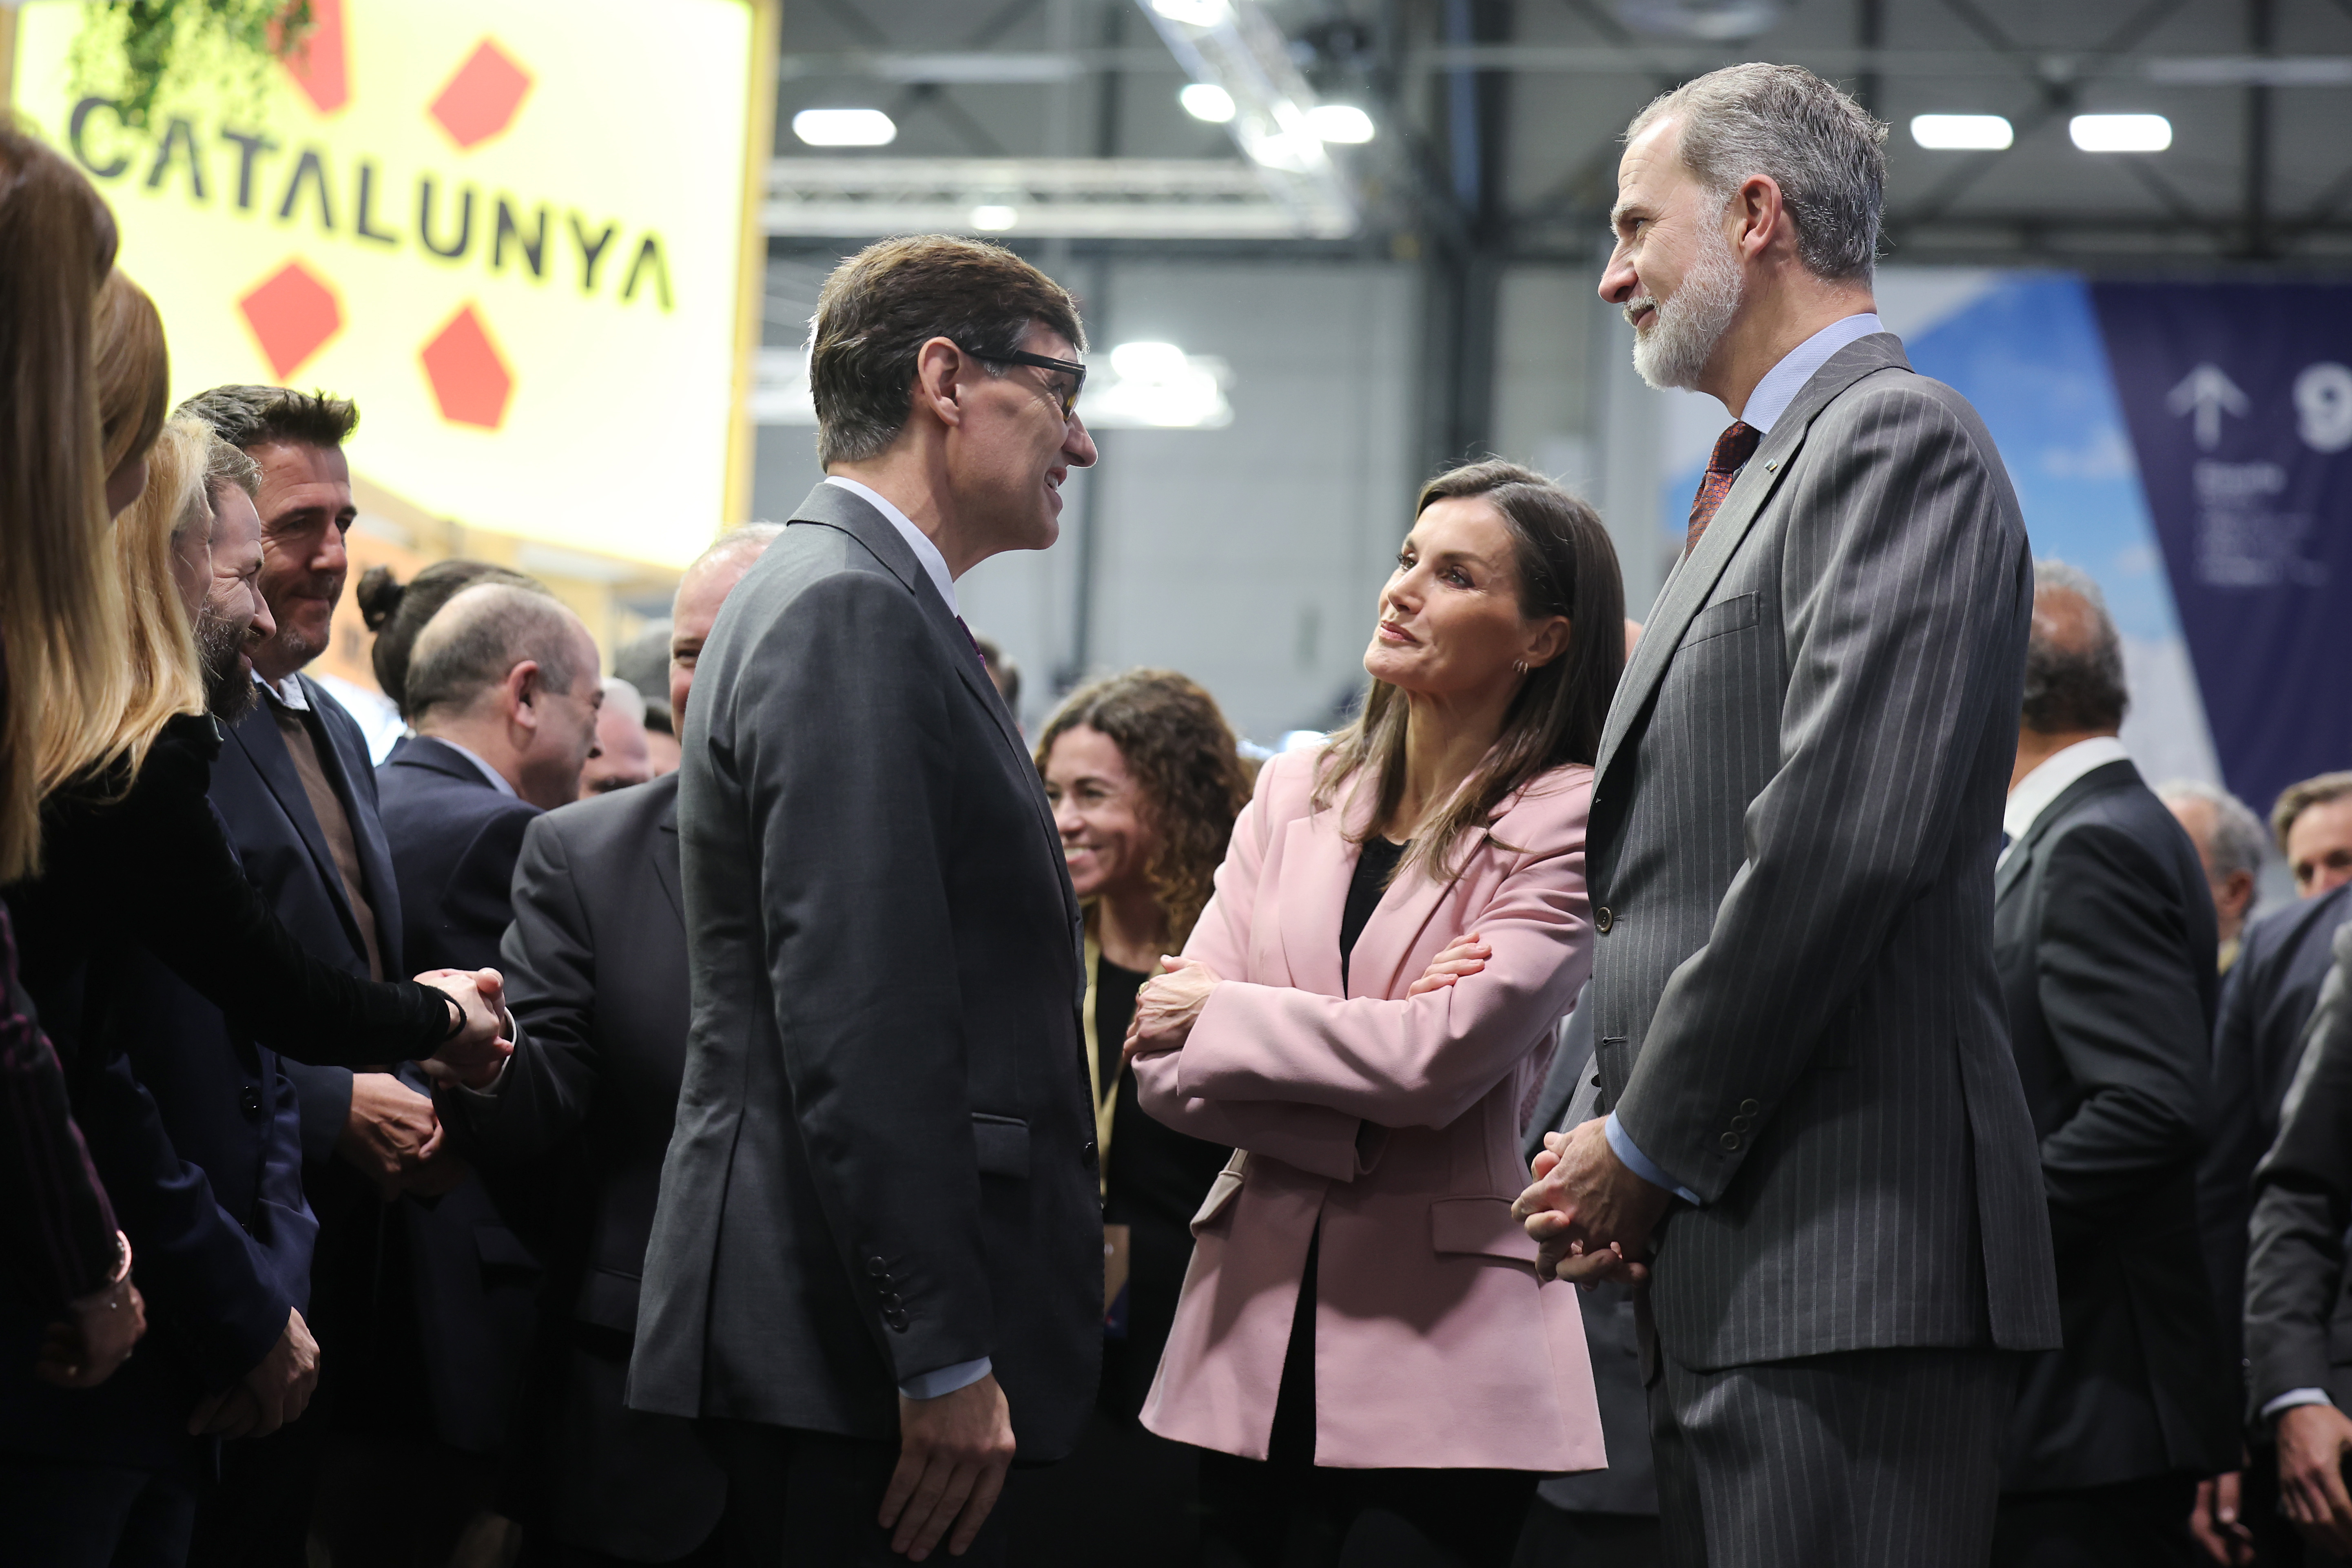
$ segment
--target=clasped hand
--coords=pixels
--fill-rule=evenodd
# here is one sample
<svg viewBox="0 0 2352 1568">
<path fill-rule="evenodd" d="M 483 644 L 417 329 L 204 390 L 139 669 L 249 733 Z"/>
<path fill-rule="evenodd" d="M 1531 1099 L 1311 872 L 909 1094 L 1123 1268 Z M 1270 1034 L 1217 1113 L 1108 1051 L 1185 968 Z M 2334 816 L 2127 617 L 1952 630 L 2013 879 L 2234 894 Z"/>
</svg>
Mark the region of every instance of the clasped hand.
<svg viewBox="0 0 2352 1568">
<path fill-rule="evenodd" d="M 462 1027 L 422 1067 L 436 1082 L 455 1082 L 478 1090 L 495 1081 L 514 1046 L 507 1034 L 502 975 L 493 968 L 476 970 L 436 969 L 415 976 L 416 982 L 440 991 L 457 1004 L 463 1016 Z"/>
<path fill-rule="evenodd" d="M 1134 1013 L 1123 1044 L 1123 1059 L 1131 1064 L 1137 1057 L 1181 1049 L 1221 977 L 1203 962 L 1181 956 L 1161 956 L 1162 974 L 1151 978 L 1139 990 Z"/>
<path fill-rule="evenodd" d="M 1670 1194 L 1631 1172 L 1608 1144 L 1604 1122 L 1594 1119 L 1567 1133 L 1549 1132 L 1530 1167 L 1534 1179 L 1514 1204 L 1511 1211 L 1538 1245 L 1538 1279 L 1564 1279 L 1585 1285 L 1608 1278 L 1636 1285 L 1646 1280 L 1651 1232 L 1666 1209 Z"/>
</svg>

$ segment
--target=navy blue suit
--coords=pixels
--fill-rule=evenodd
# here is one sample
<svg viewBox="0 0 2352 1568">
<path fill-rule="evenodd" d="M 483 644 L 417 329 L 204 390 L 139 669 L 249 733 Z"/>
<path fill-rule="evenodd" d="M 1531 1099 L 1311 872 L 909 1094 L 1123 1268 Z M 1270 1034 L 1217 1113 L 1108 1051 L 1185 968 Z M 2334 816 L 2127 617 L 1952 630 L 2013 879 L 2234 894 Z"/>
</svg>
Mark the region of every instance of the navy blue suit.
<svg viewBox="0 0 2352 1568">
<path fill-rule="evenodd" d="M 497 789 L 467 756 L 427 736 L 404 744 L 377 773 L 382 819 L 400 893 L 403 948 L 415 969 L 497 967 L 500 943 L 512 915 L 510 885 L 526 829 L 541 810 Z M 500 1449 L 536 1322 L 537 1261 L 500 1215 L 478 1176 L 470 1177 L 430 1208 L 408 1206 L 408 1241 L 415 1279 L 420 1334 L 436 1430 L 444 1443 L 479 1454 Z"/>
</svg>

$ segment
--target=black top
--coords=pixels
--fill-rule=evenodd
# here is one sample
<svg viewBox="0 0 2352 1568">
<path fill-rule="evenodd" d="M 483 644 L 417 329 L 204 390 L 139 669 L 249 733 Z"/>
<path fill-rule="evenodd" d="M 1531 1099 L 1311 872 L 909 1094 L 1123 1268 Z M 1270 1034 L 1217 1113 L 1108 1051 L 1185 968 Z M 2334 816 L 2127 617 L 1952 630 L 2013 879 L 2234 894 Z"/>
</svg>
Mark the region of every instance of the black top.
<svg viewBox="0 0 2352 1568">
<path fill-rule="evenodd" d="M 1134 1015 L 1138 993 L 1149 976 L 1114 964 L 1106 956 L 1097 956 L 1095 980 L 1095 1018 L 1099 1082 L 1113 1083 L 1122 1071 L 1124 1040 Z"/>
<path fill-rule="evenodd" d="M 1352 949 L 1384 894 L 1392 873 L 1410 846 L 1373 833 L 1364 842 L 1350 882 L 1344 906 L 1340 935 L 1340 955 L 1343 988 L 1347 984 Z"/>
<path fill-rule="evenodd" d="M 45 870 L 40 879 L 8 889 L 22 955 L 23 977 L 61 1055 L 69 1060 L 80 1043 L 87 961 L 98 946 L 130 938 L 140 942 L 260 1044 L 300 1061 L 360 1067 L 430 1057 L 449 1033 L 450 1012 L 444 994 L 408 980 L 371 982 L 316 959 L 302 948 L 245 876 L 207 796 L 211 766 L 221 747 L 220 730 L 206 716 L 180 716 L 166 723 L 126 795 L 103 787 L 63 790 L 44 808 Z"/>
</svg>

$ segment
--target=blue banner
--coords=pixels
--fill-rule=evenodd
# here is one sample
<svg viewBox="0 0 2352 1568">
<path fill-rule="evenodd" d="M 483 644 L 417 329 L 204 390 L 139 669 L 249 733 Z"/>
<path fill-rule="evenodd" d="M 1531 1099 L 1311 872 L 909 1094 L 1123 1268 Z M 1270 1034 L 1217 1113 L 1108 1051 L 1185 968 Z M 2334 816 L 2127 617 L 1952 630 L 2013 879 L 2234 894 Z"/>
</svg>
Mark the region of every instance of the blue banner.
<svg viewBox="0 0 2352 1568">
<path fill-rule="evenodd" d="M 2352 287 L 2311 284 L 2095 284 L 2090 291 L 2218 758 L 2230 789 L 2263 811 L 2287 783 L 2352 762 Z"/>
</svg>

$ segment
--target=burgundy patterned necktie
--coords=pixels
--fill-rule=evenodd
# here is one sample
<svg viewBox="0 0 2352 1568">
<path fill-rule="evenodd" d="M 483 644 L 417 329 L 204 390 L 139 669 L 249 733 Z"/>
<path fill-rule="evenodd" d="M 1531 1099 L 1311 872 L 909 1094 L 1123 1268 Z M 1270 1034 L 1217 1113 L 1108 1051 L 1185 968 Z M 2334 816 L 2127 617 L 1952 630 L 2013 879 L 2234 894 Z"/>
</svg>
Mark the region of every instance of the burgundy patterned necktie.
<svg viewBox="0 0 2352 1568">
<path fill-rule="evenodd" d="M 1740 470 L 1754 454 L 1764 433 L 1737 420 L 1718 439 L 1692 505 L 1684 557 L 1694 551 Z"/>
</svg>

